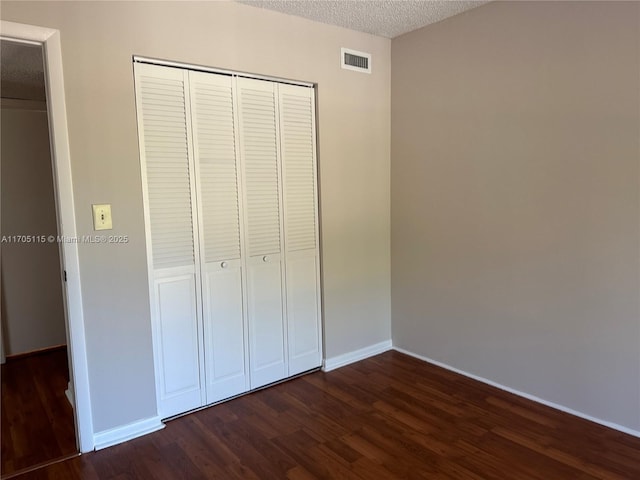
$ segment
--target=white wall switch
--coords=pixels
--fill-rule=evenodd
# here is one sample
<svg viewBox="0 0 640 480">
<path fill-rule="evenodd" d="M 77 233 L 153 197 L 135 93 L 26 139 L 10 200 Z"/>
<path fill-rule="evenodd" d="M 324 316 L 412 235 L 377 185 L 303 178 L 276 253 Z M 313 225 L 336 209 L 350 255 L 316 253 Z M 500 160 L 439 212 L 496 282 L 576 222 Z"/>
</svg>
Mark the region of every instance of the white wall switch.
<svg viewBox="0 0 640 480">
<path fill-rule="evenodd" d="M 93 212 L 93 216 L 94 230 L 107 230 L 112 229 L 111 204 L 92 204 Z"/>
</svg>

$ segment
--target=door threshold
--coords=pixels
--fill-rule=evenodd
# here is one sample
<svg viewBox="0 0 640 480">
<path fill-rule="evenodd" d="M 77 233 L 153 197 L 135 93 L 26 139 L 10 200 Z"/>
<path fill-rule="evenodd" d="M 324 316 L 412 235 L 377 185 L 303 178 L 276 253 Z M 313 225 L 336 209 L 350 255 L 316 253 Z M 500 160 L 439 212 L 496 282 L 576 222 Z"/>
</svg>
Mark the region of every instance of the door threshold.
<svg viewBox="0 0 640 480">
<path fill-rule="evenodd" d="M 161 421 L 165 423 L 193 413 L 213 407 L 220 404 L 225 403 L 238 398 L 244 396 L 269 388 L 273 386 L 293 380 L 311 373 L 317 372 L 321 370 L 321 367 L 315 367 L 308 370 L 273 382 L 259 387 L 254 388 L 230 397 L 205 405 L 171 416 L 162 419 Z M 0 479 L 0 480 L 4 480 L 4 478 Z"/>
</svg>

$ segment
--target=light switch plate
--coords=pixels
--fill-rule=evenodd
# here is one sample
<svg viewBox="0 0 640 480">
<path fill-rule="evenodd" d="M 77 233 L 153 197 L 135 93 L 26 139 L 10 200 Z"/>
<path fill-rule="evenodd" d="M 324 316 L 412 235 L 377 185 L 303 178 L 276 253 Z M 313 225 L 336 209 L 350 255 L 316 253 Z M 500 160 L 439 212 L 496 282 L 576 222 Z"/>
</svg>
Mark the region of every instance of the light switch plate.
<svg viewBox="0 0 640 480">
<path fill-rule="evenodd" d="M 94 230 L 107 230 L 112 229 L 111 204 L 92 204 L 93 216 Z"/>
</svg>

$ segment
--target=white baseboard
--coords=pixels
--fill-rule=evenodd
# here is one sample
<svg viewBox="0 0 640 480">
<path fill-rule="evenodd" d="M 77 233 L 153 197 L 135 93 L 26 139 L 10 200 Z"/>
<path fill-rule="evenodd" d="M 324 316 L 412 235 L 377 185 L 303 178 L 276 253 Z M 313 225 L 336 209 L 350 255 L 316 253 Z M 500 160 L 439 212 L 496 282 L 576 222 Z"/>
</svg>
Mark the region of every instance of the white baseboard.
<svg viewBox="0 0 640 480">
<path fill-rule="evenodd" d="M 339 368 L 358 361 L 363 360 L 369 357 L 374 356 L 392 349 L 392 343 L 390 339 L 376 344 L 365 347 L 361 349 L 350 352 L 334 357 L 323 360 L 322 371 L 327 372 Z"/>
<path fill-rule="evenodd" d="M 152 417 L 125 425 L 93 434 L 94 438 L 95 450 L 99 450 L 142 436 L 164 428 L 165 425 L 161 422 L 160 417 Z"/>
<path fill-rule="evenodd" d="M 68 387 L 65 391 L 65 395 L 71 406 L 75 409 L 75 399 L 72 387 L 70 380 L 68 383 Z"/>
<path fill-rule="evenodd" d="M 527 399 L 581 418 L 613 429 L 636 437 L 640 437 L 640 431 L 635 430 L 615 423 L 600 419 L 573 409 L 512 388 L 456 368 L 444 363 L 429 358 L 409 351 L 394 345 L 392 348 L 397 351 L 434 365 L 459 374 L 508 392 Z"/>
</svg>

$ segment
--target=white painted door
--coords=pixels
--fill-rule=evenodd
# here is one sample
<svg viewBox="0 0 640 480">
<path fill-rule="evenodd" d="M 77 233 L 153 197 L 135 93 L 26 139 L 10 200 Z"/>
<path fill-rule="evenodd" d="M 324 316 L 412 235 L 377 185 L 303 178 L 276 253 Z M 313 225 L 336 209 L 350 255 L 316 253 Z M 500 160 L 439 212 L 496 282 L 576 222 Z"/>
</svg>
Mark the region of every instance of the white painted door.
<svg viewBox="0 0 640 480">
<path fill-rule="evenodd" d="M 190 106 L 186 72 L 179 69 L 135 63 L 135 82 L 143 184 L 154 351 L 159 415 L 164 418 L 202 406 L 204 399 L 204 392 L 200 385 L 203 375 L 201 317 L 199 302 L 199 263 L 196 232 L 197 221 L 193 207 L 195 201 L 194 168 L 190 134 Z"/>
<path fill-rule="evenodd" d="M 200 236 L 202 271 L 206 395 L 206 403 L 212 403 L 241 393 L 249 389 L 247 366 L 246 330 L 243 299 L 243 271 L 241 257 L 241 234 L 239 184 L 237 161 L 237 141 L 234 82 L 231 76 L 189 72 L 192 119 L 200 227 Z"/>
<path fill-rule="evenodd" d="M 320 366 L 322 359 L 320 297 L 319 244 L 316 169 L 314 90 L 306 87 L 280 84 L 279 88 L 279 110 L 284 206 L 285 253 L 284 257 L 287 310 L 289 375 L 294 375 Z"/>
<path fill-rule="evenodd" d="M 213 403 L 247 391 L 249 387 L 246 365 L 242 286 L 242 271 L 240 260 L 228 260 L 217 263 L 212 261 L 203 267 L 203 299 L 205 343 L 206 385 L 206 404 Z"/>
<path fill-rule="evenodd" d="M 314 91 L 310 88 L 252 79 L 137 63 L 135 67 L 137 111 L 139 125 L 154 349 L 159 415 L 164 418 L 213 403 L 320 366 L 322 355 L 318 214 L 316 167 Z"/>
<path fill-rule="evenodd" d="M 201 389 L 201 373 L 199 329 L 196 295 L 196 282 L 192 267 L 188 266 L 154 272 L 153 287 L 154 304 L 152 314 L 154 327 L 157 332 L 154 339 L 157 352 L 156 358 L 159 383 L 158 388 L 158 409 L 162 419 L 199 407 L 203 404 L 203 393 Z"/>
<path fill-rule="evenodd" d="M 243 78 L 237 78 L 238 92 L 241 157 L 242 161 L 245 198 L 244 218 L 246 226 L 246 234 L 250 376 L 251 389 L 288 377 L 285 315 L 282 286 L 283 271 L 282 267 L 281 192 L 279 164 L 277 93 L 277 83 Z"/>
<path fill-rule="evenodd" d="M 248 261 L 249 282 L 248 295 L 248 306 L 250 331 L 251 389 L 257 388 L 287 377 L 288 373 L 286 362 L 281 280 L 282 273 L 280 253 L 262 256 L 250 257 Z"/>
</svg>

